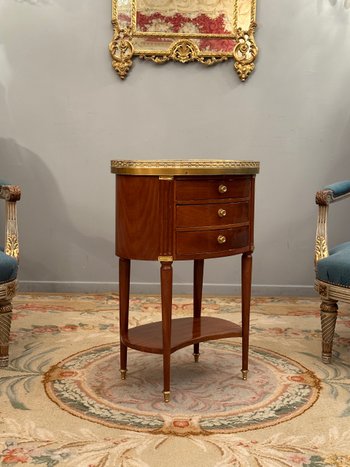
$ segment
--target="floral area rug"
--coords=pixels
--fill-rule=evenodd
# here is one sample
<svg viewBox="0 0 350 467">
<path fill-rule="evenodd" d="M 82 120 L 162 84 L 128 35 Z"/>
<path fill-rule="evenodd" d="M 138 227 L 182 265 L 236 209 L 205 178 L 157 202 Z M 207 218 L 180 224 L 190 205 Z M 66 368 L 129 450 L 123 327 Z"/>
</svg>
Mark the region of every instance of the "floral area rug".
<svg viewBox="0 0 350 467">
<path fill-rule="evenodd" d="M 171 403 L 164 404 L 162 394 L 162 356 L 128 350 L 128 378 L 121 380 L 119 374 L 118 316 L 118 296 L 114 294 L 89 295 L 21 294 L 14 301 L 14 317 L 12 327 L 9 368 L 0 370 L 0 465 L 45 465 L 49 466 L 198 467 L 250 466 L 263 467 L 301 466 L 305 467 L 350 466 L 350 308 L 341 304 L 336 331 L 333 363 L 325 366 L 320 359 L 321 340 L 318 299 L 276 298 L 253 298 L 251 310 L 251 342 L 248 380 L 241 379 L 241 339 L 225 339 L 201 344 L 199 363 L 194 363 L 191 346 L 171 354 Z M 160 320 L 160 298 L 155 296 L 133 296 L 130 305 L 130 327 Z M 240 298 L 207 298 L 203 302 L 203 314 L 240 322 Z M 191 316 L 192 306 L 190 297 L 174 297 L 173 318 Z"/>
</svg>

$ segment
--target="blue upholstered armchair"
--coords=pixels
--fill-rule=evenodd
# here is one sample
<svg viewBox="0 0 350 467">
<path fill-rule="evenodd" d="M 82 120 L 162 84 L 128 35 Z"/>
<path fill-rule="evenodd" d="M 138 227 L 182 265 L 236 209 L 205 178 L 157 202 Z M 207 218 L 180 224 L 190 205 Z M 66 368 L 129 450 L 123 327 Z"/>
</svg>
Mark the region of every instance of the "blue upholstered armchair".
<svg viewBox="0 0 350 467">
<path fill-rule="evenodd" d="M 322 348 L 322 358 L 323 362 L 327 363 L 331 362 L 333 341 L 338 309 L 337 301 L 341 301 L 350 303 L 350 242 L 340 244 L 329 250 L 327 238 L 327 222 L 329 205 L 334 202 L 339 201 L 350 196 L 350 180 L 335 183 L 325 187 L 323 190 L 316 193 L 316 202 L 319 207 L 315 248 L 315 269 L 316 273 L 315 288 L 320 295 L 322 301 L 320 306 L 321 310 Z"/>
<path fill-rule="evenodd" d="M 16 202 L 20 199 L 21 192 L 18 186 L 10 185 L 0 181 L 0 199 L 4 199 L 6 204 L 5 215 L 5 241 L 0 250 L 0 367 L 4 367 L 8 365 L 9 344 L 12 310 L 12 299 L 16 293 L 17 281 L 18 258 L 19 254 Z"/>
</svg>

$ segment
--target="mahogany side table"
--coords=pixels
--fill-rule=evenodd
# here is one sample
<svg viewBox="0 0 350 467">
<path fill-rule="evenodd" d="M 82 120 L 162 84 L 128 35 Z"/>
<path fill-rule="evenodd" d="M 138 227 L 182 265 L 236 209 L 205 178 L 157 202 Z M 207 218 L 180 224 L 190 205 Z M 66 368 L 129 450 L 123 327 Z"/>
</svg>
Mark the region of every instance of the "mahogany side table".
<svg viewBox="0 0 350 467">
<path fill-rule="evenodd" d="M 199 356 L 199 343 L 203 341 L 234 337 L 242 337 L 242 378 L 247 379 L 248 367 L 249 328 L 253 241 L 255 176 L 259 171 L 259 162 L 222 160 L 173 160 L 145 161 L 113 160 L 110 169 L 116 176 L 116 254 L 119 258 L 120 328 L 120 370 L 122 379 L 126 379 L 127 365 L 127 348 L 163 355 L 164 401 L 170 401 L 170 354 L 186 346 L 193 345 L 195 362 Z M 201 316 L 204 259 L 242 254 L 242 326 L 220 318 Z M 161 321 L 132 328 L 128 327 L 130 278 L 130 260 L 154 260 L 160 262 L 160 273 L 162 316 Z M 172 319 L 172 263 L 177 260 L 194 260 L 193 299 L 193 317 Z"/>
</svg>

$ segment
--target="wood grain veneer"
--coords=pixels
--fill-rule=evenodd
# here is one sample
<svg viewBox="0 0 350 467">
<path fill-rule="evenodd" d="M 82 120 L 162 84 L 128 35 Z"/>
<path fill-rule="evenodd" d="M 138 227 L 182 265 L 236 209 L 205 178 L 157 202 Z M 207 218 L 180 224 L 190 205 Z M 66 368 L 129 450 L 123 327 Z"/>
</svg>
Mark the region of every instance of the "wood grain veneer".
<svg viewBox="0 0 350 467">
<path fill-rule="evenodd" d="M 248 369 L 249 323 L 254 221 L 254 191 L 255 175 L 206 175 L 190 176 L 116 175 L 116 253 L 120 258 L 119 280 L 120 300 L 120 362 L 122 378 L 127 374 L 127 347 L 142 351 L 163 354 L 164 398 L 168 400 L 170 392 L 170 357 L 172 352 L 192 344 L 195 360 L 199 358 L 199 343 L 208 340 L 242 336 L 242 371 L 245 378 Z M 242 326 L 219 318 L 202 316 L 201 311 L 204 262 L 205 258 L 218 258 L 242 253 Z M 148 324 L 129 329 L 130 260 L 160 260 L 160 270 L 162 317 L 160 322 Z M 173 279 L 172 264 L 173 260 L 189 260 L 194 260 L 193 283 L 193 317 L 172 319 L 172 283 Z"/>
</svg>

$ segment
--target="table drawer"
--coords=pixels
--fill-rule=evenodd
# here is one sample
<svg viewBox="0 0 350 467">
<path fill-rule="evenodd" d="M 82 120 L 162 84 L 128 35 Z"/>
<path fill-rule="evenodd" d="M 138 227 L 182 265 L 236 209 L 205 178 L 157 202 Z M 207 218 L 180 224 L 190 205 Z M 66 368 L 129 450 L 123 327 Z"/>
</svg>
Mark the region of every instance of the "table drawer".
<svg viewBox="0 0 350 467">
<path fill-rule="evenodd" d="M 220 253 L 221 254 L 227 251 L 243 248 L 249 244 L 249 226 L 244 226 L 228 229 L 200 230 L 194 231 L 178 231 L 176 234 L 176 250 L 177 256 L 208 254 Z"/>
<path fill-rule="evenodd" d="M 176 227 L 192 227 L 215 226 L 244 223 L 249 221 L 249 202 L 239 202 L 237 203 L 224 203 L 188 205 L 177 205 L 176 210 Z"/>
<path fill-rule="evenodd" d="M 233 198 L 249 198 L 251 182 L 249 177 L 238 176 L 236 177 L 218 177 L 214 179 L 200 179 L 176 180 L 175 185 L 175 199 L 178 201 L 203 200 Z"/>
</svg>

